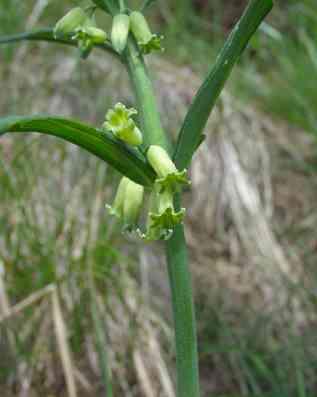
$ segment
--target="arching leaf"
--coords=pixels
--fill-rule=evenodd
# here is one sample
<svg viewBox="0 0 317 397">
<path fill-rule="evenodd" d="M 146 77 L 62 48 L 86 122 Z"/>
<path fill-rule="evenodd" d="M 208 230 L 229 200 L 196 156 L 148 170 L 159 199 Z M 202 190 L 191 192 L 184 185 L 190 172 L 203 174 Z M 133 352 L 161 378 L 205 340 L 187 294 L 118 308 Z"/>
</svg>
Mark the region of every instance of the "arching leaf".
<svg viewBox="0 0 317 397">
<path fill-rule="evenodd" d="M 231 32 L 207 77 L 199 89 L 187 114 L 178 137 L 178 141 L 174 155 L 174 160 L 179 170 L 187 168 L 195 151 L 200 144 L 202 134 L 210 114 L 234 66 L 238 59 L 262 21 L 271 9 L 273 5 L 272 0 L 251 0 L 244 13 Z"/>
<path fill-rule="evenodd" d="M 0 119 L 0 136 L 6 133 L 13 132 L 38 132 L 50 135 L 56 136 L 83 148 L 100 158 L 112 166 L 121 173 L 137 183 L 141 184 L 145 186 L 150 186 L 154 182 L 156 175 L 152 168 L 148 164 L 145 159 L 138 151 L 131 148 L 112 137 L 112 135 L 103 131 L 77 121 L 63 118 L 43 115 L 32 117 L 24 117 L 14 116 Z"/>
</svg>

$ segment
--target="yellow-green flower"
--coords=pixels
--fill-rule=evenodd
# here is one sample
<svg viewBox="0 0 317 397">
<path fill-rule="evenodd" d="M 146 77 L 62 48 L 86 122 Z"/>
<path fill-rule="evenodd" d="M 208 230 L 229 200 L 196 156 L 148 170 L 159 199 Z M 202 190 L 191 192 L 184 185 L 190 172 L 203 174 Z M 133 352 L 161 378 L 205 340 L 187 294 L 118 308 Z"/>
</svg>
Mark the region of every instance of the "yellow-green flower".
<svg viewBox="0 0 317 397">
<path fill-rule="evenodd" d="M 135 11 L 130 14 L 131 31 L 132 29 L 133 34 L 136 39 L 139 46 L 144 54 L 147 54 L 153 51 L 162 50 L 161 42 L 163 37 L 152 33 L 148 24 L 143 14 L 139 11 Z"/>
<path fill-rule="evenodd" d="M 77 28 L 84 25 L 87 21 L 89 17 L 85 14 L 84 10 L 79 7 L 76 7 L 71 10 L 63 17 L 56 23 L 54 30 L 54 35 L 57 39 L 58 38 L 70 35 L 75 33 Z"/>
<path fill-rule="evenodd" d="M 154 169 L 158 177 L 155 183 L 159 187 L 161 191 L 168 190 L 173 193 L 180 190 L 183 185 L 189 185 L 190 183 L 187 177 L 187 170 L 178 171 L 174 163 L 170 158 L 168 154 L 161 146 L 155 145 L 151 145 L 147 152 L 147 158 L 149 162 Z"/>
<path fill-rule="evenodd" d="M 106 115 L 106 120 L 104 124 L 103 123 L 103 128 L 110 131 L 119 139 L 131 145 L 136 146 L 142 144 L 143 140 L 142 134 L 134 121 L 131 117 L 138 112 L 132 108 L 128 109 L 121 103 L 117 103 L 114 108 L 109 110 Z"/>
<path fill-rule="evenodd" d="M 111 41 L 114 48 L 117 52 L 122 53 L 124 50 L 126 46 L 130 27 L 130 19 L 128 15 L 124 14 L 119 14 L 115 16 L 114 15 L 112 26 L 111 37 Z"/>
<path fill-rule="evenodd" d="M 106 205 L 109 210 L 110 214 L 115 216 L 122 222 L 124 230 L 132 230 L 136 228 L 137 223 L 142 205 L 144 192 L 144 187 L 134 182 L 127 177 L 123 177 L 121 180 L 112 206 Z"/>
<path fill-rule="evenodd" d="M 175 211 L 173 201 L 173 194 L 169 191 L 164 191 L 163 193 L 159 193 L 155 188 L 151 194 L 151 203 L 146 226 L 146 230 L 145 234 L 139 233 L 142 239 L 149 241 L 160 240 L 167 240 L 172 236 L 175 226 L 183 222 L 184 217 L 185 213 L 185 209 L 183 207 L 179 212 Z"/>
</svg>

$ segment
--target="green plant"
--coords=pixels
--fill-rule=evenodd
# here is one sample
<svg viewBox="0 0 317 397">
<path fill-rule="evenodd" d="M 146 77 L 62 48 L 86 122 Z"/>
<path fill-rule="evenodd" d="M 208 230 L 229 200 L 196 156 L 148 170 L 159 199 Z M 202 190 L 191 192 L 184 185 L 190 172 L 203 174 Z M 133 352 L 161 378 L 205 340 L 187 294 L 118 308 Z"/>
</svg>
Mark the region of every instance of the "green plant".
<svg viewBox="0 0 317 397">
<path fill-rule="evenodd" d="M 185 174 L 195 152 L 203 141 L 203 131 L 209 116 L 234 66 L 253 34 L 272 7 L 272 0 L 251 0 L 243 15 L 230 35 L 189 109 L 175 145 L 168 137 L 162 127 L 151 82 L 143 56 L 152 51 L 161 49 L 161 37 L 152 33 L 144 15 L 138 10 L 130 10 L 125 0 L 94 0 L 95 5 L 84 10 L 74 9 L 59 21 L 53 29 L 46 29 L 0 38 L 0 44 L 25 40 L 41 40 L 77 46 L 83 59 L 96 47 L 108 52 L 119 59 L 127 68 L 135 94 L 137 111 L 118 104 L 106 114 L 106 121 L 100 129 L 76 121 L 54 116 L 41 115 L 30 117 L 13 116 L 0 119 L 0 135 L 11 132 L 38 132 L 59 137 L 83 148 L 110 164 L 124 176 L 114 204 L 111 210 L 124 223 L 124 231 L 135 233 L 145 240 L 165 240 L 174 318 L 177 366 L 177 397 L 196 397 L 200 396 L 199 385 L 197 348 L 194 307 L 183 221 L 185 209 L 181 208 L 181 185 L 190 184 Z M 98 8 L 113 16 L 113 24 L 118 24 L 118 14 L 120 26 L 112 26 L 111 42 L 106 33 L 95 25 L 94 14 Z M 144 191 L 150 194 L 150 202 L 145 229 L 137 222 Z M 100 331 L 101 323 L 92 297 L 93 318 L 99 346 L 103 344 Z M 107 372 L 106 355 L 99 355 L 108 394 L 112 393 Z M 142 12 L 154 1 L 146 0 L 142 7 Z"/>
</svg>

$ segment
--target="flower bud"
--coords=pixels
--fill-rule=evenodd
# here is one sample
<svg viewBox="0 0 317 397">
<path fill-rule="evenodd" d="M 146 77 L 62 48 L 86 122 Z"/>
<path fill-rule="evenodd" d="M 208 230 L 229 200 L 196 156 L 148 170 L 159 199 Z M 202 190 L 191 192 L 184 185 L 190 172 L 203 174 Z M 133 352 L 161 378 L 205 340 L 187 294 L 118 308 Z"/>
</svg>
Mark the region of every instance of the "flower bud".
<svg viewBox="0 0 317 397">
<path fill-rule="evenodd" d="M 101 29 L 97 28 L 98 27 L 88 26 L 90 27 L 85 27 L 83 30 L 89 37 L 93 43 L 94 44 L 102 44 L 107 40 L 107 36 L 106 32 Z"/>
<path fill-rule="evenodd" d="M 142 144 L 143 140 L 142 133 L 136 125 L 134 121 L 130 116 L 137 114 L 136 110 L 132 108 L 130 109 L 126 108 L 123 104 L 117 103 L 114 108 L 108 111 L 106 115 L 106 120 L 104 124 L 103 123 L 103 128 L 109 130 L 119 139 L 131 145 L 136 146 Z"/>
<path fill-rule="evenodd" d="M 148 150 L 147 153 L 147 158 L 152 167 L 153 167 L 159 178 L 163 178 L 170 174 L 177 172 L 177 168 L 173 162 L 170 158 L 168 154 L 161 146 L 155 145 L 151 145 Z"/>
<path fill-rule="evenodd" d="M 120 219 L 124 218 L 123 217 L 123 210 L 125 195 L 127 185 L 129 182 L 129 178 L 125 177 L 123 177 L 120 182 L 117 191 L 114 201 L 112 206 L 106 204 L 106 208 L 108 208 L 110 214 Z"/>
<path fill-rule="evenodd" d="M 148 148 L 147 154 L 147 158 L 150 164 L 154 169 L 158 176 L 155 182 L 157 189 L 161 192 L 167 190 L 172 193 L 179 191 L 182 186 L 191 184 L 187 177 L 187 172 L 185 168 L 183 171 L 178 171 L 175 165 L 171 159 L 166 151 L 160 146 L 153 145 Z"/>
<path fill-rule="evenodd" d="M 69 35 L 75 32 L 77 28 L 83 25 L 88 18 L 84 11 L 79 7 L 76 7 L 69 11 L 64 17 L 59 20 L 55 26 L 54 31 L 54 36 L 57 37 L 61 37 Z"/>
<path fill-rule="evenodd" d="M 123 206 L 123 221 L 127 228 L 133 228 L 136 226 L 142 206 L 144 191 L 144 187 L 130 180 L 126 187 L 125 194 L 125 198 Z"/>
<path fill-rule="evenodd" d="M 152 33 L 146 20 L 144 16 L 141 12 L 135 11 L 130 14 L 130 19 L 131 29 L 143 53 L 147 54 L 153 51 L 158 50 L 162 50 L 161 43 L 162 37 Z"/>
<path fill-rule="evenodd" d="M 115 216 L 120 219 L 124 226 L 124 230 L 132 230 L 136 226 L 142 205 L 144 192 L 144 187 L 134 182 L 127 177 L 123 177 L 120 182 L 115 198 L 114 202 L 112 206 L 107 205 L 110 214 Z"/>
<path fill-rule="evenodd" d="M 115 16 L 114 15 L 111 34 L 111 41 L 114 48 L 117 52 L 122 53 L 124 50 L 126 46 L 130 27 L 130 19 L 128 15 L 124 14 L 119 14 Z"/>
</svg>

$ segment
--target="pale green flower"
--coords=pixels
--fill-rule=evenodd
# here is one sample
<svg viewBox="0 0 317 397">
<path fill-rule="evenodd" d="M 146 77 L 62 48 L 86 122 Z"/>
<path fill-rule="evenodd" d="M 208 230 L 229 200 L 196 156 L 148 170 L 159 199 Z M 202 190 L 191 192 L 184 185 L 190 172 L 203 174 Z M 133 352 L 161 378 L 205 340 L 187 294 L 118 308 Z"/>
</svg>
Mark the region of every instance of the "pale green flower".
<svg viewBox="0 0 317 397">
<path fill-rule="evenodd" d="M 173 201 L 173 195 L 171 192 L 167 191 L 160 193 L 154 189 L 151 195 L 151 202 L 146 227 L 146 232 L 144 233 L 139 232 L 140 237 L 145 240 L 149 241 L 160 240 L 167 240 L 172 236 L 175 226 L 183 222 L 185 212 L 184 208 L 177 212 L 175 211 Z"/>
<path fill-rule="evenodd" d="M 106 204 L 106 208 L 108 208 L 110 214 L 116 217 L 120 220 L 123 225 L 123 229 L 130 231 L 136 228 L 137 223 L 142 205 L 144 192 L 144 187 L 134 182 L 127 177 L 123 177 L 121 180 L 112 206 Z"/>
<path fill-rule="evenodd" d="M 112 26 L 111 37 L 111 41 L 114 48 L 117 52 L 122 53 L 124 50 L 126 46 L 130 27 L 130 19 L 128 15 L 124 14 L 119 14 L 115 16 L 114 15 Z"/>
<path fill-rule="evenodd" d="M 132 108 L 128 109 L 121 103 L 117 103 L 114 108 L 109 110 L 106 115 L 106 120 L 104 124 L 103 123 L 103 128 L 110 131 L 119 139 L 131 145 L 136 146 L 142 144 L 143 140 L 142 133 L 136 125 L 134 121 L 131 117 L 138 112 Z"/>
<path fill-rule="evenodd" d="M 56 23 L 54 30 L 54 35 L 57 39 L 58 38 L 70 35 L 75 33 L 77 28 L 84 25 L 87 21 L 89 17 L 85 14 L 84 10 L 79 7 L 76 7 L 71 10 L 63 17 Z"/>
<path fill-rule="evenodd" d="M 131 29 L 135 38 L 136 38 L 138 44 L 144 54 L 147 54 L 153 51 L 162 50 L 161 42 L 164 37 L 152 33 L 146 20 L 144 16 L 141 12 L 135 11 L 130 14 Z"/>
<path fill-rule="evenodd" d="M 168 154 L 161 146 L 155 145 L 151 145 L 147 152 L 147 158 L 149 162 L 157 174 L 158 176 L 155 183 L 159 187 L 161 191 L 167 190 L 173 192 L 179 191 L 183 185 L 189 185 L 190 183 L 187 177 L 187 170 L 178 171 L 174 163 L 170 158 Z"/>
</svg>

